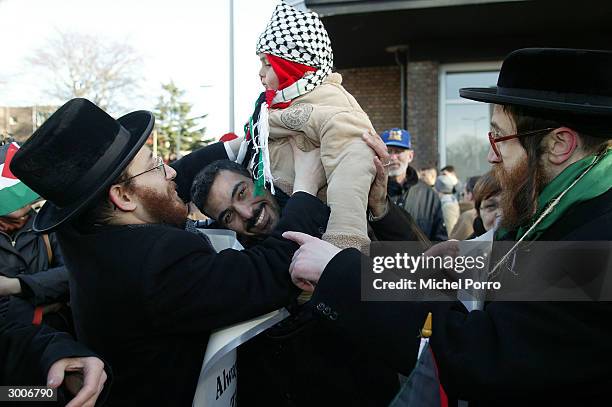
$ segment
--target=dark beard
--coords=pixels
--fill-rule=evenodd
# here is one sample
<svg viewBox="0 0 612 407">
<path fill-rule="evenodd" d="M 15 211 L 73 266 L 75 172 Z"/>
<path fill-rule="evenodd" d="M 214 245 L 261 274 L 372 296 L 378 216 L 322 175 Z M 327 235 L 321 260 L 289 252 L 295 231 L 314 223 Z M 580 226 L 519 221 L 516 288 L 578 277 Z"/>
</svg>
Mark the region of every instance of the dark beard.
<svg viewBox="0 0 612 407">
<path fill-rule="evenodd" d="M 501 187 L 500 199 L 499 203 L 501 210 L 501 226 L 509 230 L 515 230 L 521 226 L 525 225 L 531 220 L 537 209 L 538 198 L 542 190 L 546 184 L 546 179 L 545 172 L 540 160 L 529 157 L 528 160 L 522 160 L 516 167 L 509 171 L 504 170 L 501 164 L 497 164 L 493 166 L 493 174 Z"/>
<path fill-rule="evenodd" d="M 187 205 L 177 196 L 174 196 L 176 183 L 171 182 L 166 193 L 164 194 L 148 188 L 138 188 L 136 192 L 140 199 L 144 207 L 157 223 L 172 225 L 184 229 L 188 213 Z"/>
</svg>

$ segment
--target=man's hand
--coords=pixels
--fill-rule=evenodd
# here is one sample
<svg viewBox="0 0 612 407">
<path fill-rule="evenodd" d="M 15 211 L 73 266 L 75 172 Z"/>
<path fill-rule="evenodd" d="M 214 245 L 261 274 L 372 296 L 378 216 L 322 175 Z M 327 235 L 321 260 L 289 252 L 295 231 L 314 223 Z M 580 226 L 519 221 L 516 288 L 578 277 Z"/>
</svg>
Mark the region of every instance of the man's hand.
<svg viewBox="0 0 612 407">
<path fill-rule="evenodd" d="M 11 278 L 3 276 L 0 276 L 0 296 L 16 295 L 21 293 L 21 287 L 20 280 L 16 278 Z"/>
<path fill-rule="evenodd" d="M 293 283 L 301 289 L 305 291 L 312 292 L 322 273 L 329 262 L 341 249 L 327 242 L 300 232 L 284 232 L 282 236 L 299 244 L 300 248 L 295 252 L 289 270 Z"/>
<path fill-rule="evenodd" d="M 370 148 L 374 151 L 376 155 L 373 159 L 374 165 L 376 169 L 376 176 L 371 186 L 368 198 L 368 206 L 373 217 L 380 217 L 387 212 L 387 195 L 388 173 L 388 165 L 390 158 L 385 144 L 381 138 L 375 133 L 367 132 L 362 135 L 363 139 Z"/>
<path fill-rule="evenodd" d="M 298 148 L 294 137 L 288 137 L 289 142 L 293 150 L 294 168 L 295 175 L 293 192 L 302 191 L 306 192 L 312 195 L 316 196 L 318 192 L 326 183 L 326 176 L 321 162 L 320 151 L 319 147 L 308 152 L 305 152 Z"/>
<path fill-rule="evenodd" d="M 457 257 L 459 254 L 459 241 L 454 239 L 450 239 L 450 240 L 443 242 L 438 243 L 432 246 L 426 251 L 424 252 L 424 256 L 433 257 L 446 257 L 444 256 Z"/>
<path fill-rule="evenodd" d="M 460 251 L 459 246 L 459 241 L 454 239 L 438 243 L 432 246 L 426 251 L 422 254 L 426 257 L 440 257 L 444 258 L 448 256 L 453 258 L 459 256 Z M 452 269 L 444 269 L 445 275 L 454 281 L 458 281 L 458 274 Z"/>
<path fill-rule="evenodd" d="M 64 380 L 64 375 L 66 374 L 65 381 L 66 387 L 75 397 L 65 407 L 93 407 L 102 390 L 107 378 L 106 372 L 104 370 L 104 363 L 99 359 L 95 357 L 79 357 L 77 358 L 66 358 L 56 361 L 50 368 L 47 377 L 47 386 L 54 388 L 58 388 Z"/>
</svg>

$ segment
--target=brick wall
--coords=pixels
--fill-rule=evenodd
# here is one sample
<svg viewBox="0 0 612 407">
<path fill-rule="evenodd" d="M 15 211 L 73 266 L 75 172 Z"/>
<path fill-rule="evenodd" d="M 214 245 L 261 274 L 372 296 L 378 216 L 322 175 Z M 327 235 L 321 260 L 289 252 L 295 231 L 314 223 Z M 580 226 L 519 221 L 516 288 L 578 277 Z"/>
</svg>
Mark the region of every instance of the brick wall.
<svg viewBox="0 0 612 407">
<path fill-rule="evenodd" d="M 438 66 L 436 62 L 425 61 L 410 63 L 408 70 L 408 128 L 413 138 L 413 144 L 415 151 L 415 159 L 412 165 L 416 168 L 432 164 L 437 166 L 438 154 L 437 138 L 438 118 Z M 343 77 L 343 85 L 357 100 L 368 115 L 375 129 L 379 132 L 395 127 L 401 127 L 400 69 L 397 65 L 389 67 L 378 67 L 358 68 L 339 70 Z"/>
<path fill-rule="evenodd" d="M 401 121 L 400 88 L 400 69 L 396 66 L 391 67 L 381 67 L 346 69 L 337 71 L 343 75 L 343 86 L 353 95 L 364 110 L 368 115 L 375 129 L 379 133 L 387 129 L 399 126 Z"/>
</svg>

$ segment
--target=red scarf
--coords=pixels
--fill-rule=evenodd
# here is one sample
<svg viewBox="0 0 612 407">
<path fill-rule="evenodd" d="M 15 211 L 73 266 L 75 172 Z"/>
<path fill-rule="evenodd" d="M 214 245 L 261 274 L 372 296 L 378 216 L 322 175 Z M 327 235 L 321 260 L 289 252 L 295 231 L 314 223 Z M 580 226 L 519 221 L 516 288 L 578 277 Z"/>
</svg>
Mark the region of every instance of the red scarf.
<svg viewBox="0 0 612 407">
<path fill-rule="evenodd" d="M 269 54 L 265 54 L 275 73 L 278 78 L 279 85 L 278 90 L 281 90 L 291 85 L 303 77 L 306 72 L 313 72 L 317 70 L 316 68 L 294 62 Z M 278 103 L 274 105 L 271 105 L 272 100 L 276 94 L 277 90 L 268 90 L 266 93 L 266 101 L 271 108 L 275 108 L 282 109 L 288 107 L 291 103 L 291 101 Z"/>
</svg>

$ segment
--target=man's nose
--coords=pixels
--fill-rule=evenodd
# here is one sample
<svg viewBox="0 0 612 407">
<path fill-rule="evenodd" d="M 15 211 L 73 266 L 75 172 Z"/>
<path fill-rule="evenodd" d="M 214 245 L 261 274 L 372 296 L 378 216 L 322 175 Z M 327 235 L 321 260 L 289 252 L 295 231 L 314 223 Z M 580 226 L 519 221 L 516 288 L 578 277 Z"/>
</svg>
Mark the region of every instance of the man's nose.
<svg viewBox="0 0 612 407">
<path fill-rule="evenodd" d="M 487 157 L 488 162 L 491 164 L 501 163 L 502 162 L 501 158 L 497 155 L 491 146 L 490 145 Z"/>
<path fill-rule="evenodd" d="M 246 203 L 237 203 L 239 204 L 235 204 L 235 208 L 234 208 L 237 214 L 244 219 L 250 219 L 253 215 L 253 210 L 252 206 Z"/>
<path fill-rule="evenodd" d="M 176 176 L 177 174 L 173 167 L 170 166 L 166 164 L 165 165 L 166 179 L 173 180 Z"/>
</svg>

